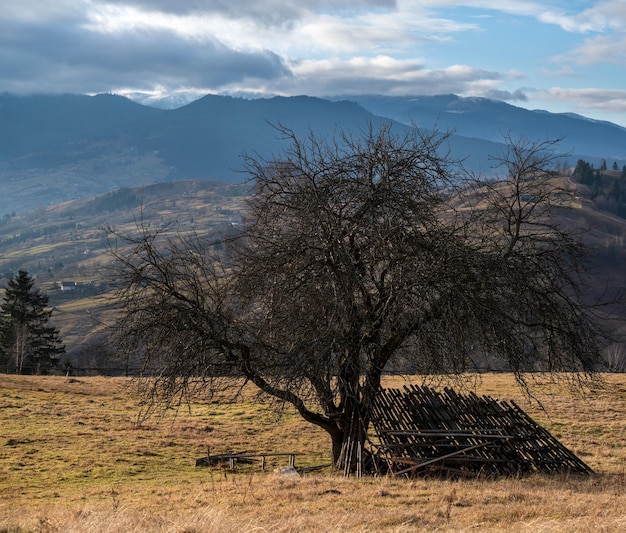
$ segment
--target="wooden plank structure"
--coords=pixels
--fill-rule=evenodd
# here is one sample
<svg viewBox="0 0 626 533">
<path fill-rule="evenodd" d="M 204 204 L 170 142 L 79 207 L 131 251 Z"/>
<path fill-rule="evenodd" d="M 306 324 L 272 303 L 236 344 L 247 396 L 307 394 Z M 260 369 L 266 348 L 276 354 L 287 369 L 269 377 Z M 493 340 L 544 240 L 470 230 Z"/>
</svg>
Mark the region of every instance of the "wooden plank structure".
<svg viewBox="0 0 626 533">
<path fill-rule="evenodd" d="M 247 464 L 251 463 L 253 459 L 260 459 L 261 463 L 261 469 L 265 471 L 266 459 L 270 457 L 287 457 L 289 461 L 289 467 L 295 467 L 295 457 L 299 455 L 305 455 L 299 452 L 265 453 L 253 453 L 243 452 L 233 453 L 211 454 L 209 449 L 207 449 L 207 456 L 196 459 L 196 466 L 221 466 L 227 464 L 230 470 L 234 470 L 236 464 L 239 463 Z"/>
<path fill-rule="evenodd" d="M 514 403 L 498 401 L 488 396 L 479 397 L 475 394 L 461 395 L 446 387 L 441 393 L 430 388 L 411 385 L 398 389 L 387 389 L 381 392 L 373 410 L 372 422 L 378 442 L 374 444 L 377 465 L 384 465 L 392 474 L 409 476 L 430 473 L 450 475 L 518 475 L 533 472 L 567 472 L 592 473 L 592 469 L 576 456 Z"/>
</svg>

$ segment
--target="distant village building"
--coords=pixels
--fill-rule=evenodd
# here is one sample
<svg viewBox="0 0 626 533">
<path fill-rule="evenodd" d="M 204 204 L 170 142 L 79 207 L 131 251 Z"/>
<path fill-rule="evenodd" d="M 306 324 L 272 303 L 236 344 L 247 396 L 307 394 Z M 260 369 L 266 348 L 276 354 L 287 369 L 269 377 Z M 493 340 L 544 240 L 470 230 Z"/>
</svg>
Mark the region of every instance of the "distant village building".
<svg viewBox="0 0 626 533">
<path fill-rule="evenodd" d="M 60 284 L 60 288 L 61 292 L 67 292 L 76 291 L 78 288 L 78 283 L 74 281 L 61 281 Z"/>
<path fill-rule="evenodd" d="M 104 290 L 104 285 L 102 282 L 98 287 L 94 281 L 83 282 L 69 281 L 56 281 L 55 284 L 55 288 L 61 292 L 66 293 L 72 292 L 83 293 L 94 293 L 100 290 Z"/>
</svg>

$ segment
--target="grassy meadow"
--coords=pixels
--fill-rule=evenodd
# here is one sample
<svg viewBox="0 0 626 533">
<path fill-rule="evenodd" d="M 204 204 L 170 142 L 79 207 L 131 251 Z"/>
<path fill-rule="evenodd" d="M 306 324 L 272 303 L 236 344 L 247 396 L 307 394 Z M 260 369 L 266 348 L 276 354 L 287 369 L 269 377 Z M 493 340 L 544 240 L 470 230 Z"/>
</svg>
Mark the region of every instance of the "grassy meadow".
<svg viewBox="0 0 626 533">
<path fill-rule="evenodd" d="M 474 385 L 478 393 L 516 402 L 596 471 L 591 477 L 535 475 L 519 479 L 487 479 L 453 480 L 381 478 L 348 479 L 325 468 L 291 478 L 275 471 L 288 463 L 285 457 L 274 458 L 263 472 L 258 464 L 238 466 L 234 472 L 219 468 L 195 468 L 195 459 L 206 455 L 208 446 L 213 454 L 231 451 L 266 452 L 304 452 L 296 460 L 296 467 L 328 464 L 330 444 L 324 433 L 301 420 L 287 408 L 279 415 L 250 390 L 243 390 L 237 402 L 198 398 L 187 408 L 142 420 L 140 399 L 127 379 L 96 377 L 41 377 L 0 375 L 0 532 L 140 532 L 288 532 L 305 531 L 328 532 L 488 531 L 549 532 L 626 531 L 626 375 L 606 375 L 604 384 L 580 398 L 558 388 L 536 390 L 543 406 L 528 402 L 509 375 L 487 375 Z M 404 380 L 389 377 L 386 386 L 401 386 Z"/>
</svg>

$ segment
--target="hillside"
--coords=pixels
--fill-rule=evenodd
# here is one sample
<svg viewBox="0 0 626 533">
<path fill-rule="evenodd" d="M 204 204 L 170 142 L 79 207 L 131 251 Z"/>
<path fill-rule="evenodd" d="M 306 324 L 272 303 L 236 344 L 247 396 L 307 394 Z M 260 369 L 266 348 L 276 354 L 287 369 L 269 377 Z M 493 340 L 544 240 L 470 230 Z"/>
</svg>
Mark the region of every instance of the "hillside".
<svg viewBox="0 0 626 533">
<path fill-rule="evenodd" d="M 93 336 L 100 330 L 104 303 L 101 298 L 108 292 L 111 274 L 106 268 L 109 246 L 116 245 L 105 228 L 110 227 L 125 234 L 132 234 L 140 223 L 150 228 L 160 227 L 174 234 L 193 231 L 200 235 L 217 235 L 239 223 L 243 198 L 248 193 L 248 185 L 195 180 L 171 182 L 136 188 L 127 188 L 93 197 L 66 202 L 0 220 L 0 284 L 4 284 L 18 269 L 25 269 L 36 278 L 37 285 L 48 293 L 50 305 L 54 307 L 53 322 L 60 328 L 68 353 L 83 352 Z M 69 291 L 61 290 L 61 282 L 77 282 L 77 289 Z"/>
<path fill-rule="evenodd" d="M 107 254 L 110 243 L 105 227 L 110 226 L 124 233 L 134 233 L 138 222 L 150 228 L 165 228 L 173 234 L 193 231 L 202 235 L 217 235 L 231 230 L 240 220 L 244 201 L 249 191 L 249 185 L 199 180 L 183 180 L 136 188 L 127 188 L 93 197 L 70 201 L 11 217 L 5 216 L 0 222 L 0 284 L 4 284 L 19 268 L 25 269 L 36 277 L 37 284 L 48 293 L 51 305 L 55 307 L 54 322 L 59 326 L 69 354 L 73 359 L 81 359 L 81 366 L 100 366 L 94 355 L 100 348 L 99 334 L 111 273 L 106 267 L 111 258 Z M 598 202 L 591 200 L 589 187 L 579 184 L 580 202 L 572 209 L 562 209 L 559 215 L 564 226 L 583 233 L 586 242 L 593 250 L 591 275 L 586 290 L 590 298 L 601 298 L 608 290 L 614 295 L 626 288 L 624 275 L 626 220 L 598 207 Z M 607 320 L 608 327 L 615 332 L 625 328 L 626 306 L 620 305 L 613 309 L 600 309 L 601 313 L 614 312 L 618 320 Z M 79 290 L 64 291 L 60 284 L 64 282 L 76 282 Z"/>
</svg>

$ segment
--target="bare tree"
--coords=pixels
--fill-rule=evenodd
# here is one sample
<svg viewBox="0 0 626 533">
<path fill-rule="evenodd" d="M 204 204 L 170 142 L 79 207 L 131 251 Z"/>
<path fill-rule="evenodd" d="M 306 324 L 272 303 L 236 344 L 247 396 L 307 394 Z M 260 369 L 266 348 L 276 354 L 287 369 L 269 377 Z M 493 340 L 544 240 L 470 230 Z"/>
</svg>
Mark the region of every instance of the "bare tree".
<svg viewBox="0 0 626 533">
<path fill-rule="evenodd" d="M 525 370 L 593 372 L 600 358 L 599 331 L 579 289 L 585 252 L 577 237 L 559 228 L 552 216 L 555 209 L 566 209 L 568 192 L 548 168 L 554 161 L 550 143 L 512 143 L 499 162 L 506 166 L 503 180 L 470 184 L 454 171 L 458 167 L 444 153 L 447 135 L 422 134 L 416 129 L 401 137 L 385 126 L 356 136 L 343 135 L 329 142 L 312 135 L 302 141 L 284 127 L 280 130 L 291 145 L 277 160 L 248 159 L 248 168 L 257 188 L 250 198 L 241 232 L 231 237 L 223 253 L 194 235 L 170 237 L 166 230 L 151 231 L 140 226 L 137 236 L 116 236 L 133 251 L 115 247 L 119 316 L 115 338 L 122 348 L 142 355 L 145 369 L 155 376 L 150 389 L 154 397 L 172 401 L 195 389 L 238 385 L 232 376 L 241 376 L 275 399 L 292 404 L 304 419 L 323 428 L 330 435 L 334 465 L 349 472 L 359 468 L 373 404 L 379 393 L 383 371 L 398 358 L 411 362 L 419 372 L 456 374 L 478 368 L 487 359 L 497 360 L 523 383 Z"/>
<path fill-rule="evenodd" d="M 626 349 L 624 345 L 619 343 L 613 343 L 606 347 L 603 353 L 606 369 L 610 372 L 626 372 Z"/>
</svg>

